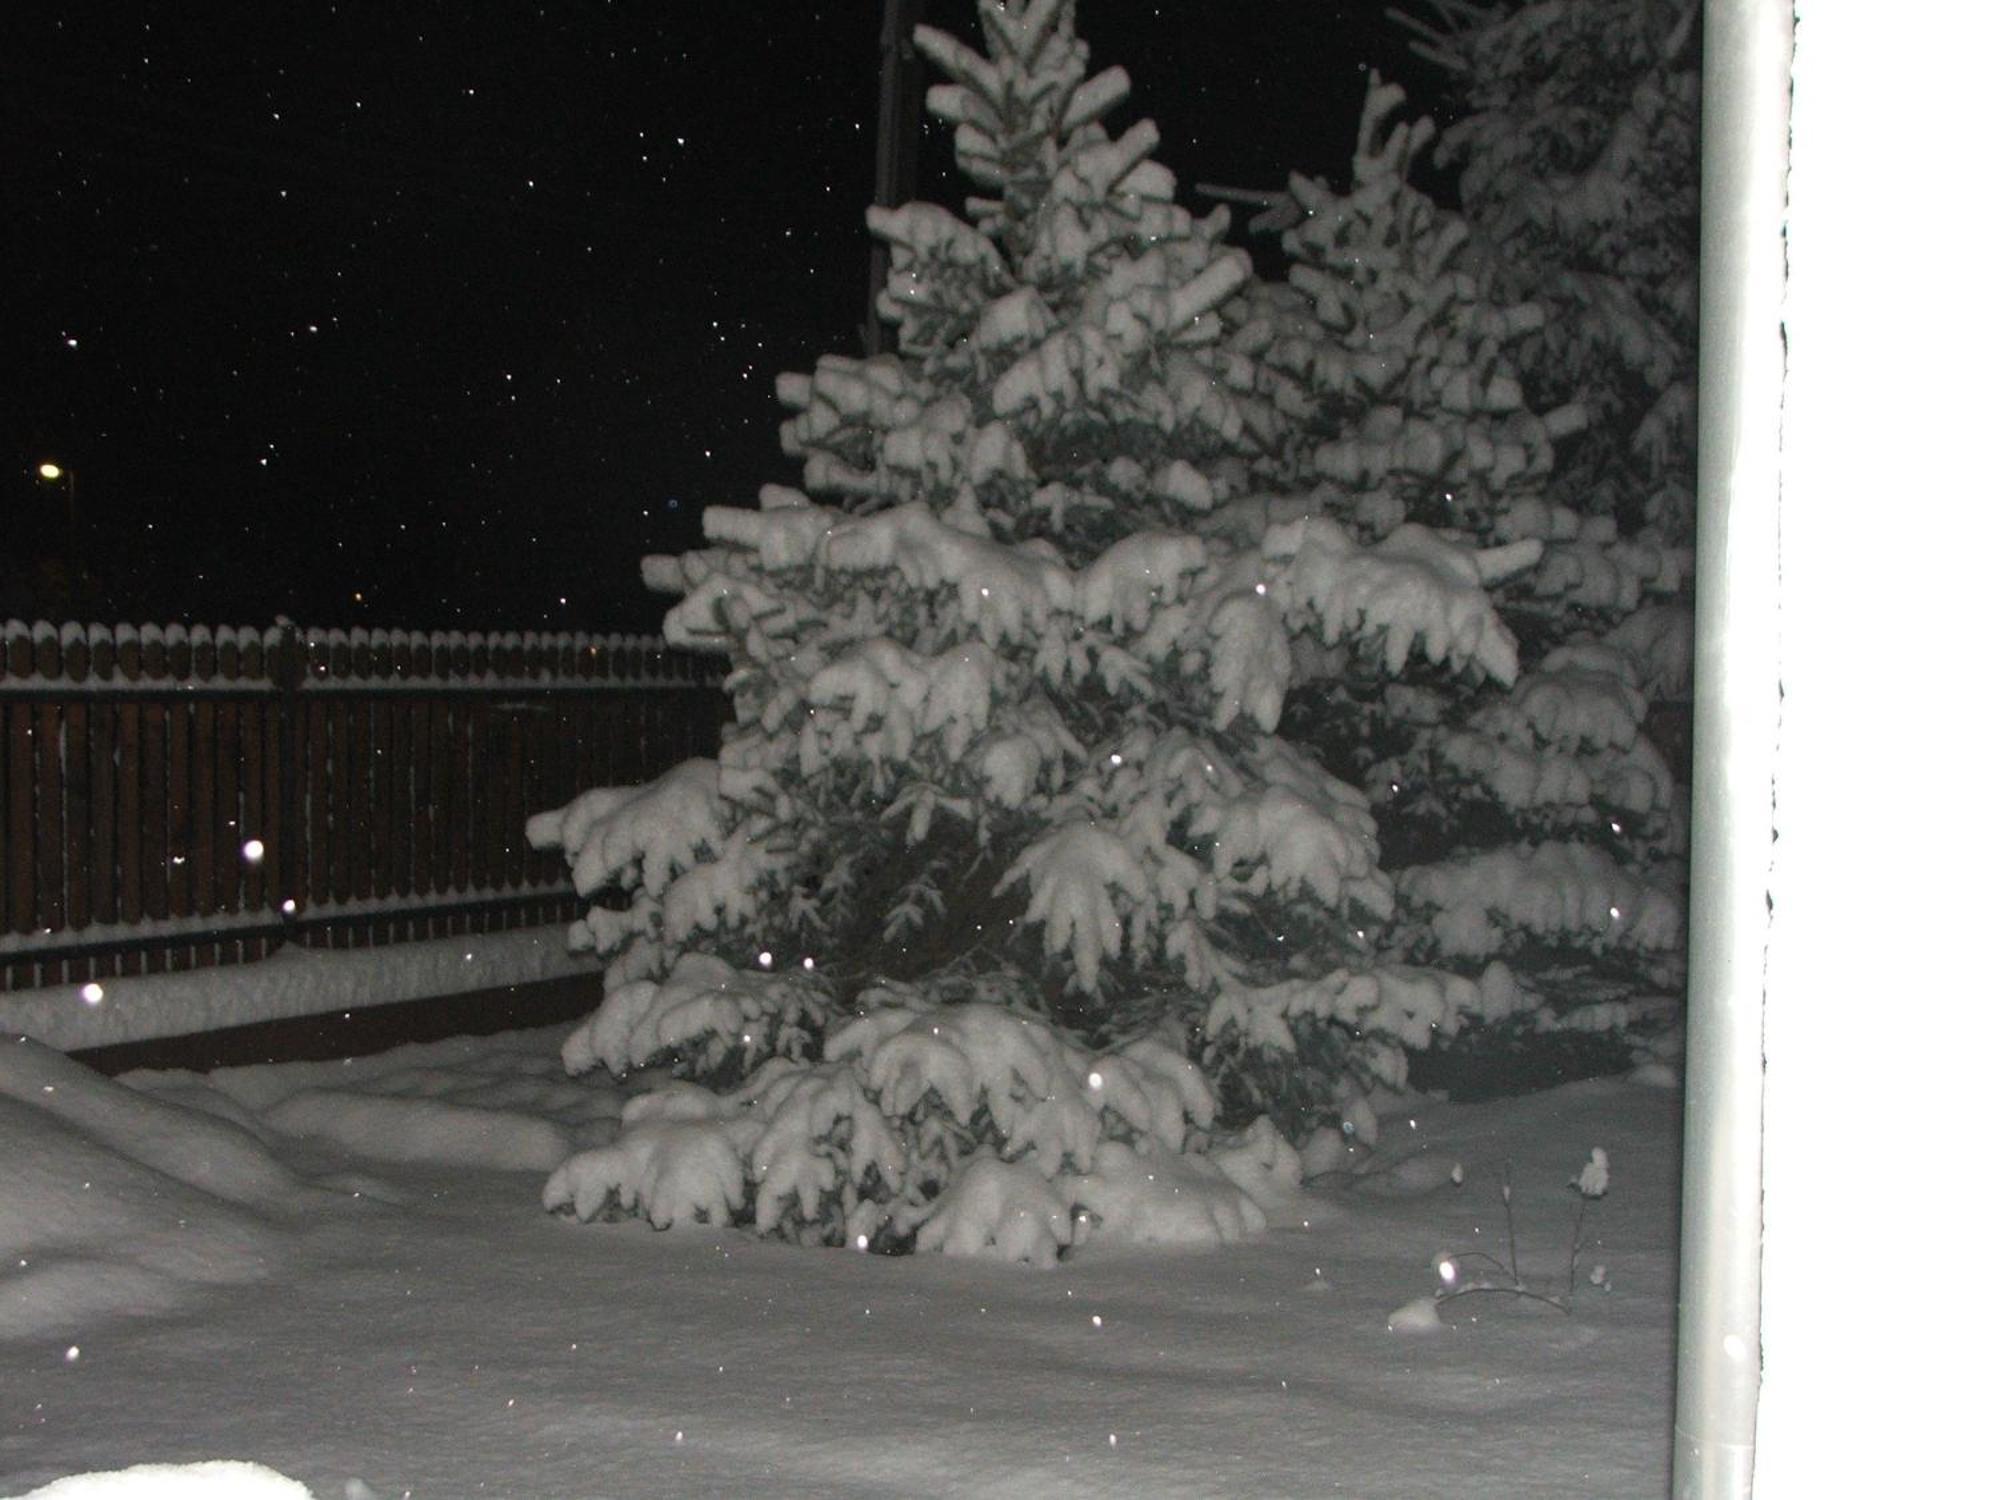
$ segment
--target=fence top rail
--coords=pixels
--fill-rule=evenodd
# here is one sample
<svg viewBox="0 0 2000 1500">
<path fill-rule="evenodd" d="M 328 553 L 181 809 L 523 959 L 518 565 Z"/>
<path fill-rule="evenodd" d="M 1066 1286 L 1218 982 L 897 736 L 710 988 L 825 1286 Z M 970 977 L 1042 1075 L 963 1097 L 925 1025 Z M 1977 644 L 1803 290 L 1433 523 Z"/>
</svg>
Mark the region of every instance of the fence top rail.
<svg viewBox="0 0 2000 1500">
<path fill-rule="evenodd" d="M 311 690 L 387 690 L 455 687 L 524 690 L 574 686 L 605 688 L 714 684 L 723 675 L 720 661 L 670 649 L 656 636 L 538 632 L 490 632 L 321 629 L 282 622 L 264 627 L 54 623 L 9 620 L 0 625 L 0 692 L 182 688 L 230 691 L 301 687 Z"/>
</svg>

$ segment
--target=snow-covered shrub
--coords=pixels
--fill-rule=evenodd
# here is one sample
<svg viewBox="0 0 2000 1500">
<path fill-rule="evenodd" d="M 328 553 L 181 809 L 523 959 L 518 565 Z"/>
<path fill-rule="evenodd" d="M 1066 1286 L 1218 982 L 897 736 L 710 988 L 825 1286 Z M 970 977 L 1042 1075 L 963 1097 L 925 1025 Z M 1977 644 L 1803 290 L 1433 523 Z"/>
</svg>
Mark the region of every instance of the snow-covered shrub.
<svg viewBox="0 0 2000 1500">
<path fill-rule="evenodd" d="M 1366 793 L 1275 733 L 1301 663 L 1338 655 L 1392 682 L 1409 673 L 1512 683 L 1517 649 L 1487 590 L 1540 557 L 1536 539 L 1485 549 L 1414 522 L 1365 530 L 1308 507 L 1250 504 L 1256 363 L 1223 343 L 1219 307 L 1247 283 L 1248 258 L 1223 244 L 1226 214 L 1198 221 L 1178 205 L 1149 121 L 1114 132 L 1104 122 L 1130 88 L 1122 69 L 1090 73 L 1068 0 L 985 1 L 982 51 L 926 28 L 918 44 L 947 78 L 928 95 L 977 191 L 961 215 L 928 203 L 868 214 L 893 259 L 882 308 L 901 349 L 866 361 L 831 355 L 777 385 L 804 488 L 766 486 L 757 510 L 707 509 L 705 550 L 647 562 L 648 581 L 679 598 L 665 625 L 676 646 L 728 653 L 736 721 L 717 760 L 687 764 L 651 787 L 595 792 L 533 821 L 533 841 L 563 849 L 593 910 L 577 934 L 611 962 L 606 1003 L 566 1047 L 570 1067 L 652 1068 L 680 1080 L 635 1109 L 620 1140 L 572 1159 L 549 1180 L 550 1207 L 754 1226 L 798 1241 L 991 1253 L 1045 1264 L 1084 1232 L 1131 1239 L 1228 1237 L 1253 1228 L 1296 1164 L 1258 1114 L 1301 1132 L 1374 1084 L 1401 1078 L 1404 1047 L 1423 1045 L 1512 991 L 1379 962 L 1377 934 L 1395 907 Z"/>
</svg>

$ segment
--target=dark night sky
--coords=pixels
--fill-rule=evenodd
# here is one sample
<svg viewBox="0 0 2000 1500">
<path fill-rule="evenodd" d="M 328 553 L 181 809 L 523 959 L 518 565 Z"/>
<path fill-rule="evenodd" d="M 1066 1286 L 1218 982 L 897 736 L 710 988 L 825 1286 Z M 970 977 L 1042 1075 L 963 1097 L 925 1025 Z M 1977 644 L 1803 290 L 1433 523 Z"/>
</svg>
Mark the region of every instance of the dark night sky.
<svg viewBox="0 0 2000 1500">
<path fill-rule="evenodd" d="M 7 206 L 0 559 L 17 563 L 2 608 L 135 620 L 484 628 L 651 629 L 662 607 L 637 581 L 640 555 L 688 545 L 702 503 L 752 503 L 759 483 L 797 478 L 777 449 L 773 377 L 828 352 L 858 353 L 868 248 L 861 215 L 872 192 L 880 3 L 776 0 L 273 4 L 268 0 L 13 0 L 0 23 L 0 192 Z M 1432 83 L 1372 5 L 1313 0 L 1083 0 L 1079 19 L 1097 67 L 1123 63 L 1136 85 L 1115 126 L 1151 115 L 1179 179 L 1275 187 L 1292 167 L 1340 179 L 1369 62 L 1418 89 Z M 61 493 L 35 473 L 50 458 L 74 469 L 92 592 L 65 608 L 24 594 L 20 561 L 61 530 Z M 942 132 L 927 135 L 920 195 L 959 205 Z M 931 22 L 971 36 L 971 0 L 929 0 Z"/>
</svg>

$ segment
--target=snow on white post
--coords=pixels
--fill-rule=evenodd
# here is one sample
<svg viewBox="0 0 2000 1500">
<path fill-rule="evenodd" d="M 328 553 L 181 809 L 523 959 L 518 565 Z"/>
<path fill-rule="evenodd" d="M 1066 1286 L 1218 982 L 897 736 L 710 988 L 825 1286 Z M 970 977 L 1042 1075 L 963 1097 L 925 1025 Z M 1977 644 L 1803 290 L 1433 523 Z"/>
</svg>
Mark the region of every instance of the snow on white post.
<svg viewBox="0 0 2000 1500">
<path fill-rule="evenodd" d="M 1046 1265 L 1081 1239 L 1217 1241 L 1255 1230 L 1298 1179 L 1297 1156 L 1260 1115 L 1286 1079 L 1289 1128 L 1309 1128 L 1487 996 L 1479 986 L 1377 966 L 1370 931 L 1392 908 L 1366 798 L 1274 733 L 1302 652 L 1363 652 L 1393 675 L 1413 663 L 1511 682 L 1515 647 L 1486 594 L 1492 578 L 1535 561 L 1535 543 L 1485 553 L 1412 525 L 1370 544 L 1325 516 L 1253 526 L 1238 505 L 1253 441 L 1237 404 L 1251 370 L 1221 347 L 1219 308 L 1247 279 L 1248 258 L 1221 245 L 1225 215 L 1197 221 L 1177 206 L 1148 121 L 1114 134 L 1103 122 L 1130 89 L 1122 70 L 1090 74 L 1068 0 L 984 1 L 984 52 L 925 28 L 917 44 L 949 79 L 929 95 L 979 193 L 961 216 L 925 203 L 869 214 L 893 261 L 881 305 L 901 352 L 861 361 L 831 355 L 777 387 L 805 488 L 766 486 L 756 510 L 706 510 L 707 550 L 648 562 L 648 581 L 680 597 L 665 625 L 673 645 L 729 653 L 736 721 L 717 760 L 686 764 L 650 787 L 596 791 L 531 823 L 533 842 L 562 848 L 594 909 L 576 934 L 610 961 L 606 1003 L 564 1049 L 571 1068 L 654 1069 L 668 1082 L 633 1105 L 620 1139 L 567 1161 L 547 1183 L 548 1208 L 674 1223 L 740 1223 L 799 1242 L 996 1255 Z"/>
</svg>

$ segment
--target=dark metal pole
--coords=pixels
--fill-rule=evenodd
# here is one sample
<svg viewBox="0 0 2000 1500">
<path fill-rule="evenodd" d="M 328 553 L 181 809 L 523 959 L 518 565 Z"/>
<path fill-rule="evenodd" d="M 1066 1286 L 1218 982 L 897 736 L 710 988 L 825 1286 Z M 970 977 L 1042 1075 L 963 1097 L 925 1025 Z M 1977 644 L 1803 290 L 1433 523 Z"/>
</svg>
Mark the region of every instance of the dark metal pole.
<svg viewBox="0 0 2000 1500">
<path fill-rule="evenodd" d="M 916 154 L 916 135 L 920 121 L 917 58 L 911 39 L 914 27 L 922 21 L 925 0 L 886 0 L 880 42 L 881 57 L 874 204 L 886 207 L 896 206 L 911 197 Z M 887 247 L 877 241 L 871 246 L 869 286 L 864 331 L 865 352 L 871 356 L 884 351 L 892 332 L 879 316 L 878 301 L 887 281 L 889 258 Z"/>
<path fill-rule="evenodd" d="M 1779 435 L 1784 369 L 1782 316 L 1792 23 L 1791 0 L 1706 0 L 1704 40 L 1695 695 L 1690 963 L 1678 1363 L 1672 1494 L 1698 1500 L 1751 1494 L 1759 1387 L 1762 1229 L 1762 1041 L 1779 697 L 1778 562 Z"/>
<path fill-rule="evenodd" d="M 81 543 L 80 510 L 78 495 L 79 481 L 75 467 L 65 466 L 64 475 L 67 502 L 66 513 L 67 537 L 71 587 L 76 588 L 84 572 L 86 563 Z"/>
</svg>

